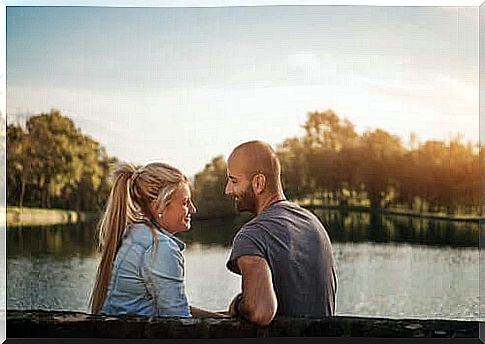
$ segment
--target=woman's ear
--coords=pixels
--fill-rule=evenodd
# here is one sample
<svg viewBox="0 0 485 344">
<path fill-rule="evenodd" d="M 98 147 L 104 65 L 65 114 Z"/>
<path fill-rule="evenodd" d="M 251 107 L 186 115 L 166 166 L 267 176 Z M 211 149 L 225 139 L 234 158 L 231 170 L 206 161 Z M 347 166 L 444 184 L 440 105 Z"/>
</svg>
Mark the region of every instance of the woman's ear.
<svg viewBox="0 0 485 344">
<path fill-rule="evenodd" d="M 150 207 L 151 215 L 156 219 L 158 218 L 159 208 L 157 200 L 154 200 L 150 202 Z"/>
</svg>

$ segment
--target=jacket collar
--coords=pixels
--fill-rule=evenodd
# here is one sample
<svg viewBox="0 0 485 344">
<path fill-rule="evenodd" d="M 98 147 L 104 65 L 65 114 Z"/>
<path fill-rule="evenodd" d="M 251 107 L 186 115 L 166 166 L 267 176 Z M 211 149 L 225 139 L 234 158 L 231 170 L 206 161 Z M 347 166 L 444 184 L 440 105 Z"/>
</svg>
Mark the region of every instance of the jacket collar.
<svg viewBox="0 0 485 344">
<path fill-rule="evenodd" d="M 160 226 L 159 224 L 152 220 L 149 220 L 150 223 L 162 234 L 168 237 L 174 241 L 179 247 L 182 252 L 186 247 L 186 244 L 181 240 L 179 239 L 173 234 L 169 232 L 165 229 Z"/>
</svg>

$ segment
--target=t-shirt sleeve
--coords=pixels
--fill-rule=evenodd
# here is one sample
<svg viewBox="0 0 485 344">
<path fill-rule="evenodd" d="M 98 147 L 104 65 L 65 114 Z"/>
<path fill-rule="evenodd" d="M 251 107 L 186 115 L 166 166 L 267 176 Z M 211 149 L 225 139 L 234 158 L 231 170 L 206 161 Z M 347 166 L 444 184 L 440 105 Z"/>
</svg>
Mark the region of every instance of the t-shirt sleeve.
<svg viewBox="0 0 485 344">
<path fill-rule="evenodd" d="M 236 235 L 233 241 L 233 244 L 226 266 L 229 270 L 237 274 L 241 274 L 236 262 L 239 257 L 246 255 L 252 255 L 261 257 L 266 258 L 266 254 L 265 245 L 262 236 L 258 235 L 256 231 L 240 230 Z"/>
</svg>

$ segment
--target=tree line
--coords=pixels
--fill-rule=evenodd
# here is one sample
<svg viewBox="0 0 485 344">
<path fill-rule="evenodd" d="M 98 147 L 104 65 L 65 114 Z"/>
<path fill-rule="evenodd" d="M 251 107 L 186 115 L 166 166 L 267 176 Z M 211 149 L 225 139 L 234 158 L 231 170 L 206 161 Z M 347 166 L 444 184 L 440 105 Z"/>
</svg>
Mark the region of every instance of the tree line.
<svg viewBox="0 0 485 344">
<path fill-rule="evenodd" d="M 348 120 L 340 118 L 331 110 L 320 112 L 309 112 L 306 121 L 302 126 L 305 134 L 286 139 L 275 148 L 282 164 L 282 178 L 286 194 L 288 198 L 304 203 L 345 207 L 368 207 L 372 209 L 395 207 L 421 212 L 441 212 L 449 214 L 470 214 L 477 215 L 479 211 L 479 155 L 477 147 L 470 143 L 463 143 L 458 136 L 448 141 L 430 140 L 420 143 L 415 134 L 410 135 L 409 145 L 404 145 L 399 137 L 380 129 L 368 130 L 360 134 L 356 132 L 354 124 Z M 231 206 L 222 195 L 224 191 L 226 166 L 223 156 L 216 156 L 195 178 L 195 200 L 204 204 L 204 215 L 209 216 L 213 212 L 220 214 L 233 214 Z"/>
<path fill-rule="evenodd" d="M 87 135 L 83 134 L 75 125 L 73 121 L 56 110 L 52 110 L 48 113 L 42 113 L 28 118 L 24 126 L 17 124 L 8 124 L 6 132 L 7 154 L 7 205 L 49 208 L 71 209 L 79 211 L 94 211 L 102 209 L 109 193 L 110 187 L 108 178 L 110 165 L 118 160 L 108 156 L 104 147 Z"/>
<path fill-rule="evenodd" d="M 408 145 L 404 145 L 400 138 L 381 129 L 368 130 L 360 134 L 356 132 L 354 124 L 348 120 L 340 118 L 331 110 L 321 112 L 309 112 L 306 122 L 302 126 L 304 134 L 286 139 L 275 147 L 282 165 L 282 179 L 287 197 L 302 203 L 343 207 L 354 206 L 370 207 L 375 209 L 397 207 L 423 212 L 444 212 L 450 214 L 479 214 L 479 150 L 471 143 L 464 143 L 457 137 L 448 141 L 432 140 L 421 142 L 412 133 Z M 99 210 L 104 207 L 110 188 L 109 176 L 110 168 L 117 158 L 108 156 L 105 149 L 97 142 L 77 129 L 73 121 L 56 110 L 29 117 L 24 125 L 8 124 L 6 129 L 7 163 L 7 205 L 82 210 Z M 235 214 L 231 198 L 223 195 L 226 182 L 226 160 L 220 155 L 213 158 L 194 178 L 193 195 L 200 217 L 218 217 Z"/>
</svg>

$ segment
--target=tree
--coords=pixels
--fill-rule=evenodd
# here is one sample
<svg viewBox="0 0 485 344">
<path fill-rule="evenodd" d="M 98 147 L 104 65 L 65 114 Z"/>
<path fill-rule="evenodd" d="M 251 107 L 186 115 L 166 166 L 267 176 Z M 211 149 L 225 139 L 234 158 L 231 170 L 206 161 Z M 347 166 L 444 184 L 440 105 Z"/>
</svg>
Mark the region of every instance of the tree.
<svg viewBox="0 0 485 344">
<path fill-rule="evenodd" d="M 403 206 L 420 211 L 444 211 L 448 213 L 465 212 L 471 213 L 478 208 L 479 187 L 480 183 L 479 156 L 471 143 L 463 144 L 458 136 L 447 142 L 436 140 L 428 140 L 423 144 L 418 141 L 416 134 L 411 133 L 408 146 L 404 148 L 400 138 L 381 129 L 366 130 L 361 136 L 355 132 L 353 123 L 346 119 L 342 120 L 332 110 L 310 112 L 306 121 L 302 126 L 305 131 L 301 137 L 287 138 L 275 148 L 282 167 L 282 182 L 287 196 L 291 199 L 299 200 L 308 199 L 314 200 L 320 198 L 324 203 L 329 204 L 336 199 L 341 206 L 357 199 L 359 203 L 363 195 L 374 209 L 393 206 Z M 225 183 L 225 163 L 222 157 L 215 157 L 196 178 L 198 197 L 205 202 L 208 199 L 211 209 L 208 213 L 214 214 L 219 206 L 216 200 L 223 191 Z M 201 195 L 210 195 L 206 199 Z"/>
<path fill-rule="evenodd" d="M 33 169 L 35 156 L 32 153 L 32 144 L 30 138 L 27 134 L 21 127 L 10 124 L 7 127 L 6 138 L 7 156 L 7 204 L 17 204 L 22 208 L 28 184 L 33 175 Z"/>
<path fill-rule="evenodd" d="M 381 129 L 377 129 L 373 131 L 366 131 L 362 137 L 362 144 L 360 148 L 361 153 L 359 157 L 364 161 L 359 172 L 359 176 L 366 189 L 370 203 L 372 208 L 378 208 L 386 205 L 386 198 L 391 195 L 399 191 L 396 174 L 399 169 L 399 162 L 402 161 L 403 148 L 399 138 L 388 133 Z"/>
<path fill-rule="evenodd" d="M 300 199 L 306 196 L 311 192 L 309 175 L 308 170 L 308 164 L 307 153 L 302 141 L 297 138 L 288 138 L 281 144 L 276 147 L 276 152 L 279 158 L 281 164 L 282 182 L 286 195 L 291 199 Z"/>
<path fill-rule="evenodd" d="M 100 202 L 99 198 L 106 199 L 109 192 L 107 185 L 108 171 L 105 166 L 106 161 L 110 160 L 103 148 L 94 140 L 76 128 L 73 121 L 56 110 L 52 110 L 48 113 L 44 113 L 28 118 L 25 124 L 25 131 L 20 125 L 9 125 L 7 129 L 7 147 L 8 151 L 7 164 L 9 183 L 7 198 L 9 204 L 22 206 L 26 197 L 30 206 L 47 208 L 56 207 L 64 208 L 69 207 L 78 210 L 95 210 L 100 208 Z"/>
<path fill-rule="evenodd" d="M 358 181 L 354 173 L 358 168 L 360 160 L 357 155 L 357 150 L 360 145 L 360 138 L 355 131 L 354 126 L 348 119 L 341 120 L 331 109 L 323 112 L 310 112 L 304 125 L 302 126 L 305 130 L 305 135 L 303 141 L 306 151 L 307 165 L 310 182 L 312 185 L 314 195 L 330 194 L 336 196 L 341 204 L 347 204 L 350 193 L 349 190 L 358 188 Z"/>
<path fill-rule="evenodd" d="M 224 195 L 227 176 L 226 178 L 227 166 L 223 156 L 220 155 L 213 158 L 211 162 L 205 165 L 204 170 L 195 175 L 193 196 L 195 203 L 198 208 L 197 216 L 204 218 L 213 217 L 221 217 L 235 214 L 234 206 L 230 197 Z"/>
</svg>

